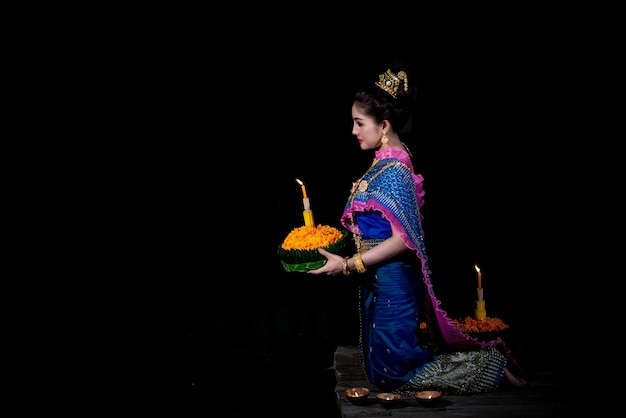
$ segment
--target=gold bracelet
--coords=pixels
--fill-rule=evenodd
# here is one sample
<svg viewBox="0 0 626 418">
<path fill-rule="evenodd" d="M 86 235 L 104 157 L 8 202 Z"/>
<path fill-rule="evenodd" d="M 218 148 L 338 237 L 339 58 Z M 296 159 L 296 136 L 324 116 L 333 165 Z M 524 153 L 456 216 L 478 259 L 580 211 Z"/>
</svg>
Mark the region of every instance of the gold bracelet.
<svg viewBox="0 0 626 418">
<path fill-rule="evenodd" d="M 344 275 L 348 276 L 352 273 L 351 272 L 348 267 L 348 261 L 349 257 L 347 255 L 343 260 L 342 266 L 342 270 Z"/>
<path fill-rule="evenodd" d="M 362 260 L 361 255 L 361 254 L 357 252 L 358 253 L 354 254 L 353 258 L 357 272 L 360 273 L 364 273 L 366 272 L 366 268 Z"/>
</svg>

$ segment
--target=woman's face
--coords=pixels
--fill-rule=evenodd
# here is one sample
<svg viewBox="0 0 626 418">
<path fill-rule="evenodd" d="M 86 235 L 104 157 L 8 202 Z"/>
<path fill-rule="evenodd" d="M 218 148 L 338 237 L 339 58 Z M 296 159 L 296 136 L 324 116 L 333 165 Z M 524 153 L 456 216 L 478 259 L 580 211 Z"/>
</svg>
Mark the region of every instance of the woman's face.
<svg viewBox="0 0 626 418">
<path fill-rule="evenodd" d="M 382 135 L 382 124 L 377 124 L 373 118 L 364 114 L 358 104 L 354 103 L 352 106 L 352 115 L 353 123 L 352 134 L 356 136 L 362 150 L 376 149 L 380 147 Z"/>
</svg>

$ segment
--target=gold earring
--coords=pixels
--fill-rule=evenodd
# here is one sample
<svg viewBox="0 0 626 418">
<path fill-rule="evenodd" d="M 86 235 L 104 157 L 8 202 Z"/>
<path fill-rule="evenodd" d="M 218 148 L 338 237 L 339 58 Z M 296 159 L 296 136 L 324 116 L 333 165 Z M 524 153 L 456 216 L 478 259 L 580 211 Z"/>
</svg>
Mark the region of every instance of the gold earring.
<svg viewBox="0 0 626 418">
<path fill-rule="evenodd" d="M 388 139 L 385 132 L 383 135 L 381 139 L 381 149 L 387 148 Z"/>
</svg>

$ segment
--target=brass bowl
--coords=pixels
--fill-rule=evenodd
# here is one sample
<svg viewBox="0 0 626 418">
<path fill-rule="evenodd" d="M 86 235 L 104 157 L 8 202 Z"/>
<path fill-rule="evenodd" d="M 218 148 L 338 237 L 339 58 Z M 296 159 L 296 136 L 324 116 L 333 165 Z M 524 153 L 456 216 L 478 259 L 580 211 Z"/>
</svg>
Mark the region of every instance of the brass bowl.
<svg viewBox="0 0 626 418">
<path fill-rule="evenodd" d="M 427 390 L 425 391 L 420 391 L 415 394 L 417 401 L 423 406 L 432 406 L 436 404 L 441 398 L 442 394 L 440 391 L 434 390 Z"/>
<path fill-rule="evenodd" d="M 392 406 L 400 401 L 401 397 L 399 394 L 389 393 L 384 392 L 382 393 L 377 393 L 376 397 L 379 403 L 380 403 L 384 406 Z"/>
<path fill-rule="evenodd" d="M 370 393 L 370 389 L 366 387 L 355 387 L 346 389 L 345 393 L 347 399 L 351 402 L 355 404 L 363 404 L 367 402 L 368 397 Z"/>
</svg>

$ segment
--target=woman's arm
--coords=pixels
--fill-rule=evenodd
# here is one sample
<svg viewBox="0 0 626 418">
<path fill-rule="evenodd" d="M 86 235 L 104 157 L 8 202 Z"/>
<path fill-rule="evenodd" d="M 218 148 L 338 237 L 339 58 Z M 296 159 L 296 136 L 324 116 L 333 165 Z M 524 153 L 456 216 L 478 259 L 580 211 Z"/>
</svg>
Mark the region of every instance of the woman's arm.
<svg viewBox="0 0 626 418">
<path fill-rule="evenodd" d="M 374 265 L 391 258 L 407 250 L 408 249 L 402 240 L 400 233 L 394 230 L 391 237 L 382 242 L 376 246 L 366 251 L 361 253 L 361 259 L 365 267 Z M 343 272 L 344 257 L 331 253 L 321 248 L 317 250 L 327 258 L 327 263 L 319 269 L 311 270 L 306 273 L 312 274 L 322 274 L 335 275 Z M 351 272 L 356 269 L 353 256 L 347 259 L 347 269 Z"/>
<path fill-rule="evenodd" d="M 366 267 L 376 264 L 389 259 L 407 250 L 408 249 L 402 240 L 400 233 L 394 230 L 393 229 L 392 236 L 369 250 L 361 253 L 361 259 Z M 355 266 L 351 257 L 350 261 L 352 262 L 351 266 Z"/>
</svg>

